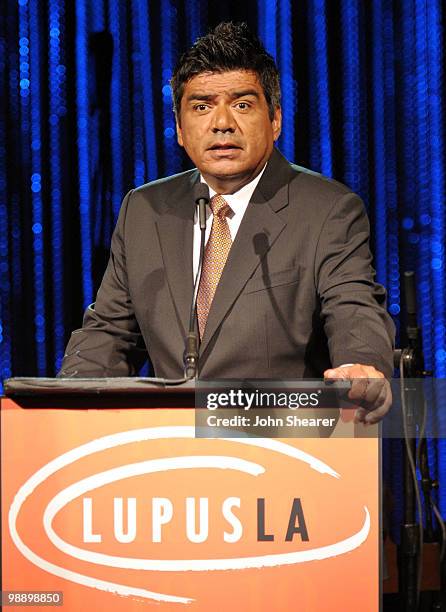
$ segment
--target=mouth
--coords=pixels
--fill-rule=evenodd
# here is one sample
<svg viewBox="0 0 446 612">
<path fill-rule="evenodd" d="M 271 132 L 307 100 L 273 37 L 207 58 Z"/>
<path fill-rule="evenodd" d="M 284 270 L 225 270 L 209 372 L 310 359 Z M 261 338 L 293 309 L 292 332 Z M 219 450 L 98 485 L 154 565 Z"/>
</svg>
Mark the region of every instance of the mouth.
<svg viewBox="0 0 446 612">
<path fill-rule="evenodd" d="M 208 148 L 207 150 L 210 151 L 232 152 L 236 150 L 242 150 L 240 149 L 242 148 L 234 143 L 227 142 L 223 143 L 216 143 L 209 147 Z"/>
</svg>

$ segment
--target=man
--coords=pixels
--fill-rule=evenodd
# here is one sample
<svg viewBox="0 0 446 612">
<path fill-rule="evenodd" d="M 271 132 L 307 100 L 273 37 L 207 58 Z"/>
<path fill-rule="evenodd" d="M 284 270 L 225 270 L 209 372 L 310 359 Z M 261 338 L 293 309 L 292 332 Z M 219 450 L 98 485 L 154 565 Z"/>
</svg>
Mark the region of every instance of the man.
<svg viewBox="0 0 446 612">
<path fill-rule="evenodd" d="M 182 375 L 182 359 L 192 297 L 194 273 L 198 267 L 200 233 L 192 189 L 200 180 L 208 185 L 212 199 L 206 229 L 207 245 L 198 299 L 198 321 L 201 335 L 199 373 L 202 378 L 256 378 L 285 379 L 312 377 L 355 379 L 350 397 L 361 398 L 368 410 L 358 409 L 357 420 L 378 421 L 390 406 L 390 389 L 383 376 L 391 377 L 393 326 L 385 309 L 385 290 L 374 282 L 368 243 L 369 226 L 361 200 L 345 186 L 288 163 L 273 146 L 281 131 L 279 76 L 274 61 L 245 25 L 222 23 L 181 57 L 172 79 L 178 141 L 198 168 L 145 185 L 129 193 L 124 199 L 113 238 L 109 263 L 94 305 L 87 308 L 82 329 L 73 332 L 62 367 L 61 376 L 135 376 L 149 352 L 156 375 L 175 379 Z"/>
</svg>

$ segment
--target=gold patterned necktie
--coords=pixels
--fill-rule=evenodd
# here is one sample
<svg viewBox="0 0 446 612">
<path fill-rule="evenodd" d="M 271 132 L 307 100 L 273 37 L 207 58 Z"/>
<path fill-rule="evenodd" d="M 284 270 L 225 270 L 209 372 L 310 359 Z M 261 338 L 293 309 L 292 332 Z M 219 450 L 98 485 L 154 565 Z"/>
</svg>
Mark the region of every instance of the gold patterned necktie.
<svg viewBox="0 0 446 612">
<path fill-rule="evenodd" d="M 231 247 L 232 241 L 226 216 L 232 211 L 230 207 L 221 195 L 215 195 L 211 200 L 210 204 L 213 215 L 213 219 L 211 231 L 205 250 L 203 265 L 197 300 L 197 313 L 199 329 L 201 339 L 203 336 L 208 316 L 213 299 Z"/>
</svg>

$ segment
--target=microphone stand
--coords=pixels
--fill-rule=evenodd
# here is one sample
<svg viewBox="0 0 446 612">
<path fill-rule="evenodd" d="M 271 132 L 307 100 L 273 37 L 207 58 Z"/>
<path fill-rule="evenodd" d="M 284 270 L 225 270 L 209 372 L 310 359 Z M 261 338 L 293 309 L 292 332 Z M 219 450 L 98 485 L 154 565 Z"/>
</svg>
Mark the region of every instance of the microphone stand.
<svg viewBox="0 0 446 612">
<path fill-rule="evenodd" d="M 194 283 L 194 290 L 190 313 L 189 328 L 185 343 L 185 349 L 183 358 L 184 366 L 184 376 L 188 381 L 196 377 L 198 365 L 199 347 L 199 336 L 197 326 L 197 315 L 196 311 L 198 292 L 201 277 L 202 267 L 204 257 L 205 243 L 206 217 L 206 207 L 209 201 L 207 185 L 201 184 L 197 188 L 202 187 L 204 193 L 195 199 L 198 206 L 199 223 L 201 236 L 199 264 Z"/>
<path fill-rule="evenodd" d="M 401 528 L 401 541 L 399 553 L 399 593 L 403 612 L 415 612 L 418 608 L 422 569 L 421 565 L 422 555 L 423 532 L 422 515 L 418 516 L 421 524 L 416 522 L 417 489 L 414 479 L 414 466 L 416 466 L 417 452 L 416 436 L 418 423 L 417 410 L 419 406 L 425 407 L 423 393 L 417 384 L 415 392 L 406 393 L 406 388 L 402 389 L 403 420 L 405 424 L 405 438 L 403 442 L 404 464 L 404 523 Z M 406 302 L 406 313 L 408 346 L 400 352 L 400 365 L 402 378 L 422 378 L 433 374 L 424 370 L 421 330 L 417 324 L 415 283 L 414 272 L 406 271 L 404 275 L 404 286 Z M 422 487 L 425 499 L 426 539 L 432 542 L 434 539 L 430 492 L 437 484 L 430 478 L 428 462 L 426 438 L 422 426 L 418 443 L 419 465 L 422 477 Z M 433 603 L 432 610 L 442 610 L 437 605 Z"/>
</svg>

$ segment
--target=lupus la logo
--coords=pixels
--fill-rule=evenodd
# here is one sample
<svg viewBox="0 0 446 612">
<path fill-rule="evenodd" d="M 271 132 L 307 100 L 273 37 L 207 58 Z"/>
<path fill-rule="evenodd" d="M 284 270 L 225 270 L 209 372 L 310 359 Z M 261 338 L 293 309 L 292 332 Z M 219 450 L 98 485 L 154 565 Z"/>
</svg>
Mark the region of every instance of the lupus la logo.
<svg viewBox="0 0 446 612">
<path fill-rule="evenodd" d="M 138 507 L 145 504 L 150 506 L 150 530 L 144 530 L 144 537 L 160 546 L 168 541 L 168 530 L 177 515 L 183 516 L 183 539 L 195 546 L 206 545 L 214 524 L 210 509 L 212 496 L 185 497 L 182 504 L 168 496 L 152 495 L 114 496 L 109 512 L 113 515 L 113 538 L 123 547 L 122 554 L 111 554 L 101 547 L 104 535 L 101 530 L 101 517 L 95 519 L 94 492 L 100 489 L 146 475 L 167 477 L 168 473 L 180 476 L 195 474 L 200 485 L 200 472 L 211 469 L 215 474 L 230 473 L 247 478 L 260 479 L 268 473 L 268 456 L 284 458 L 297 468 L 298 464 L 330 480 L 339 481 L 340 475 L 323 461 L 295 447 L 277 440 L 241 438 L 223 440 L 232 449 L 230 454 L 198 454 L 207 440 L 194 440 L 195 430 L 193 426 L 168 426 L 129 430 L 99 438 L 77 447 L 57 457 L 33 474 L 17 492 L 9 510 L 9 530 L 14 544 L 29 561 L 46 572 L 81 585 L 109 592 L 163 602 L 188 603 L 195 600 L 177 594 L 156 592 L 145 588 L 105 580 L 61 566 L 38 554 L 22 539 L 18 528 L 19 516 L 25 503 L 36 494 L 36 489 L 64 469 L 90 458 L 98 457 L 101 452 L 113 449 L 120 452 L 121 464 L 82 478 L 59 491 L 46 505 L 41 519 L 46 537 L 58 550 L 72 558 L 98 566 L 127 570 L 180 573 L 185 572 L 239 571 L 305 563 L 345 554 L 361 546 L 370 533 L 370 514 L 364 505 L 362 527 L 354 533 L 337 541 L 313 547 L 308 534 L 306 508 L 302 497 L 293 497 L 282 519 L 283 527 L 281 535 L 268 532 L 268 503 L 274 502 L 267 494 L 256 498 L 255 510 L 249 514 L 240 512 L 247 503 L 242 494 L 225 496 L 216 511 L 221 517 L 221 540 L 229 549 L 218 548 L 222 556 L 159 558 L 126 554 L 127 546 L 137 539 Z M 194 454 L 154 458 L 122 465 L 122 457 L 128 444 L 154 442 L 158 440 L 186 441 L 194 445 Z M 58 517 L 74 502 L 79 502 L 82 508 L 80 531 L 83 535 L 74 543 L 59 533 L 56 526 Z M 241 554 L 237 550 L 250 524 L 256 522 L 257 542 L 263 546 L 261 554 Z M 295 549 L 284 552 L 265 552 L 266 545 L 285 540 Z M 297 541 L 308 543 L 306 548 L 296 551 L 294 539 L 297 535 Z M 248 449 L 258 450 L 254 461 Z M 92 550 L 88 545 L 97 545 Z M 144 514 L 146 507 L 139 511 Z"/>
</svg>

